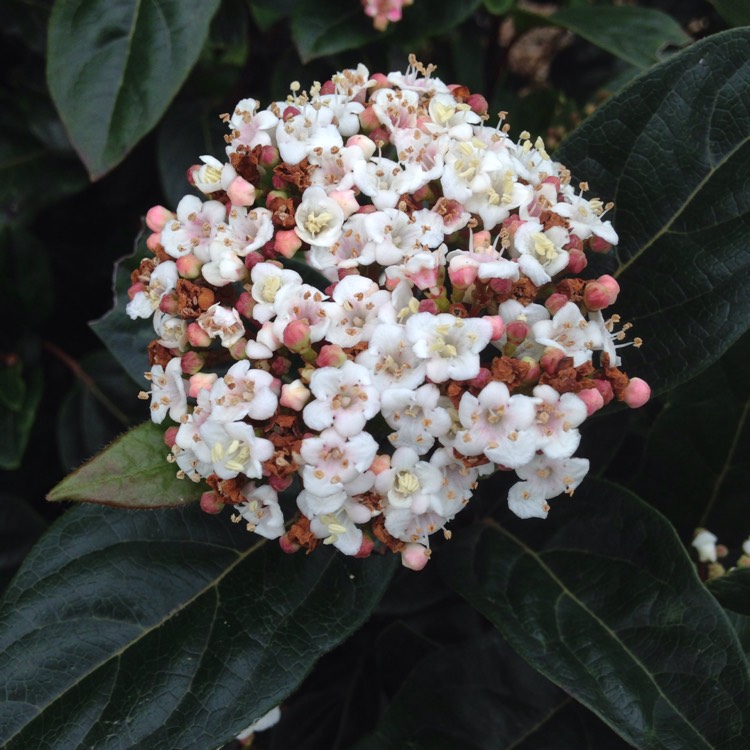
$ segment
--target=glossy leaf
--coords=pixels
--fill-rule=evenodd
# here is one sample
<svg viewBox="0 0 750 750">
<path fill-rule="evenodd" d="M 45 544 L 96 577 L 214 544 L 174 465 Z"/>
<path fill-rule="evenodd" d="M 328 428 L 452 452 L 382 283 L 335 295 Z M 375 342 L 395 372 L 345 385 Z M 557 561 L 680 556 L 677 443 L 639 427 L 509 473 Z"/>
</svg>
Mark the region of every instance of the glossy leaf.
<svg viewBox="0 0 750 750">
<path fill-rule="evenodd" d="M 318 658 L 352 633 L 365 619 L 386 587 L 393 558 L 356 560 L 324 547 L 311 555 L 288 556 L 237 526 L 194 509 L 140 513 L 85 506 L 68 511 L 36 546 L 11 585 L 0 608 L 0 669 L 3 675 L 0 709 L 0 744 L 8 750 L 42 747 L 133 749 L 177 748 L 216 748 L 291 693 Z"/>
<path fill-rule="evenodd" d="M 595 45 L 639 68 L 646 68 L 658 61 L 662 51 L 670 45 L 683 46 L 690 42 L 690 38 L 673 18 L 665 13 L 654 9 L 630 6 L 613 6 L 602 5 L 594 7 L 569 8 L 558 11 L 547 17 L 550 22 L 573 31 Z"/>
<path fill-rule="evenodd" d="M 616 204 L 611 217 L 621 238 L 617 251 L 602 268 L 616 275 L 623 288 L 616 304 L 617 312 L 635 325 L 632 333 L 645 341 L 642 350 L 626 350 L 625 370 L 645 378 L 658 393 L 686 380 L 716 360 L 750 326 L 750 251 L 747 241 L 750 230 L 750 182 L 746 179 L 750 162 L 750 98 L 743 95 L 750 84 L 750 28 L 709 36 L 642 75 L 589 117 L 554 154 L 576 176 L 589 182 L 593 195 Z"/>
<path fill-rule="evenodd" d="M 0 493 L 0 591 L 3 591 L 33 545 L 43 531 L 46 525 L 43 519 L 32 509 L 30 505 L 18 497 L 4 493 Z"/>
<path fill-rule="evenodd" d="M 125 311 L 128 302 L 127 291 L 131 283 L 130 275 L 144 257 L 153 256 L 146 248 L 144 232 L 136 242 L 135 253 L 119 260 L 116 265 L 114 275 L 114 304 L 112 309 L 99 319 L 92 321 L 89 325 L 133 380 L 140 387 L 145 386 L 144 373 L 150 369 L 147 348 L 155 336 L 152 325 L 140 319 L 131 320 Z"/>
<path fill-rule="evenodd" d="M 750 677 L 738 640 L 724 613 L 699 580 L 689 559 L 666 519 L 635 496 L 616 485 L 588 479 L 569 502 L 558 500 L 544 528 L 549 537 L 535 550 L 517 535 L 493 522 L 472 530 L 450 544 L 438 561 L 450 585 L 491 620 L 518 653 L 541 672 L 598 715 L 629 742 L 642 749 L 741 747 L 750 740 Z"/>
<path fill-rule="evenodd" d="M 176 466 L 165 461 L 169 453 L 162 438 L 168 425 L 157 425 L 148 421 L 126 432 L 100 453 L 60 482 L 46 495 L 49 501 L 73 500 L 126 508 L 144 508 L 179 507 L 199 500 L 204 486 L 187 479 L 176 479 Z"/>
<path fill-rule="evenodd" d="M 488 632 L 464 644 L 436 649 L 421 660 L 392 699 L 385 714 L 372 734 L 354 746 L 351 750 L 435 750 L 439 748 L 460 748 L 464 750 L 494 750 L 513 747 L 517 750 L 568 748 L 598 750 L 603 747 L 613 750 L 630 747 L 596 718 L 527 664 L 496 633 Z"/>
<path fill-rule="evenodd" d="M 744 0 L 708 0 L 716 9 L 721 16 L 732 26 L 745 26 L 750 25 L 750 5 Z"/>
<path fill-rule="evenodd" d="M 726 575 L 707 581 L 708 588 L 724 608 L 730 620 L 734 627 L 747 658 L 750 668 L 750 567 L 732 569 Z"/>
<path fill-rule="evenodd" d="M 730 546 L 739 545 L 740 539 L 736 537 L 738 520 L 747 517 L 747 488 L 750 482 L 750 335 L 746 333 L 717 363 L 692 381 L 673 391 L 651 428 L 636 485 L 641 495 L 668 515 L 686 541 L 690 540 L 696 527 L 708 527 Z"/>
<path fill-rule="evenodd" d="M 49 28 L 47 78 L 50 91 L 73 143 L 93 179 L 99 178 L 122 160 L 137 142 L 155 126 L 197 60 L 208 33 L 210 22 L 219 4 L 219 0 L 105 0 L 57 0 L 52 11 Z"/>
<path fill-rule="evenodd" d="M 14 409 L 0 403 L 0 469 L 12 470 L 19 467 L 26 449 L 42 395 L 43 387 L 43 379 L 41 367 L 32 366 L 24 368 L 23 381 L 24 379 L 23 401 Z"/>
</svg>

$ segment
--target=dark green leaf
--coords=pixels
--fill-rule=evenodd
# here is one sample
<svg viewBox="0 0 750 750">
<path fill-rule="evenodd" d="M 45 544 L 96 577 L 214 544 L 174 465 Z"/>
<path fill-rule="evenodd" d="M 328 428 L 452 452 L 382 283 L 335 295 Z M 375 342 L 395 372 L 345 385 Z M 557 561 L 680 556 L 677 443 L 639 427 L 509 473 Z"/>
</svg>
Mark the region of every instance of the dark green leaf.
<svg viewBox="0 0 750 750">
<path fill-rule="evenodd" d="M 50 20 L 47 75 L 50 91 L 73 143 L 93 179 L 99 178 L 122 160 L 137 142 L 155 126 L 197 60 L 207 36 L 210 22 L 219 4 L 217 0 L 56 0 Z"/>
<path fill-rule="evenodd" d="M 8 363 L 0 362 L 0 408 L 8 409 L 12 411 L 21 411 L 26 395 L 26 385 L 22 376 L 23 367 L 19 359 Z"/>
<path fill-rule="evenodd" d="M 101 351 L 91 355 L 80 362 L 82 376 L 62 403 L 58 414 L 57 431 L 62 464 L 66 470 L 71 471 L 95 453 L 101 450 L 126 428 L 142 420 L 145 414 L 143 402 L 137 399 L 138 389 L 116 361 L 108 352 Z"/>
<path fill-rule="evenodd" d="M 747 488 L 750 483 L 750 425 L 747 418 L 750 411 L 750 334 L 745 334 L 718 362 L 697 378 L 672 392 L 650 431 L 636 485 L 641 495 L 668 515 L 685 540 L 690 540 L 695 527 L 705 527 L 718 534 L 721 540 L 731 546 L 739 546 L 740 540 L 734 536 L 749 530 L 737 528 L 738 519 L 747 517 Z"/>
<path fill-rule="evenodd" d="M 47 495 L 49 501 L 74 500 L 127 508 L 152 508 L 181 506 L 198 501 L 205 487 L 188 479 L 177 479 L 175 465 L 167 462 L 166 458 L 169 452 L 162 439 L 167 426 L 158 425 L 148 421 L 128 431 L 95 457 L 57 484 Z"/>
<path fill-rule="evenodd" d="M 45 55 L 47 27 L 52 0 L 4 0 L 0 5 L 0 26 L 4 33 L 21 38 L 27 46 L 39 55 Z"/>
<path fill-rule="evenodd" d="M 366 618 L 387 585 L 393 558 L 351 559 L 325 547 L 310 555 L 285 556 L 275 544 L 265 544 L 235 525 L 201 513 L 197 508 L 143 513 L 84 506 L 68 511 L 36 546 L 8 590 L 0 612 L 0 669 L 3 675 L 3 701 L 0 705 L 0 743 L 7 750 L 52 747 L 74 750 L 94 747 L 111 749 L 216 748 L 291 693 L 319 657 L 350 635 Z"/>
<path fill-rule="evenodd" d="M 732 26 L 745 26 L 750 25 L 750 7 L 746 0 L 709 0 L 721 16 Z"/>
<path fill-rule="evenodd" d="M 593 114 L 562 145 L 555 154 L 579 178 L 589 182 L 595 195 L 615 202 L 614 222 L 621 242 L 609 268 L 623 285 L 616 311 L 635 324 L 634 333 L 645 341 L 641 351 L 627 350 L 626 369 L 647 379 L 657 393 L 684 381 L 712 363 L 747 329 L 750 322 L 750 181 L 750 97 L 744 96 L 750 82 L 750 28 L 712 35 L 645 73 Z"/>
<path fill-rule="evenodd" d="M 594 7 L 568 8 L 546 17 L 548 21 L 577 33 L 588 41 L 633 65 L 642 68 L 646 68 L 658 61 L 661 52 L 669 45 L 683 46 L 690 42 L 690 38 L 673 18 L 663 12 L 648 8 L 628 6 L 611 6 L 602 5 Z"/>
<path fill-rule="evenodd" d="M 24 369 L 24 398 L 19 408 L 12 409 L 0 404 L 0 469 L 12 470 L 19 467 L 28 443 L 43 390 L 43 380 L 41 367 L 33 366 Z"/>
<path fill-rule="evenodd" d="M 705 589 L 670 525 L 660 514 L 620 487 L 589 479 L 567 505 L 562 500 L 547 521 L 549 537 L 537 552 L 495 521 L 473 530 L 450 544 L 437 561 L 452 586 L 492 621 L 510 643 L 530 664 L 600 716 L 627 741 L 644 750 L 675 748 L 742 748 L 750 739 L 750 676 L 736 636 L 719 605 Z"/>
<path fill-rule="evenodd" d="M 11 578 L 18 568 L 36 540 L 40 536 L 46 525 L 43 519 L 25 502 L 20 498 L 0 492 L 0 591 L 5 589 Z"/>
<path fill-rule="evenodd" d="M 114 306 L 109 312 L 89 325 L 130 376 L 141 388 L 144 384 L 144 372 L 150 370 L 147 348 L 154 336 L 153 328 L 145 320 L 131 320 L 125 311 L 128 302 L 127 291 L 131 284 L 130 275 L 144 257 L 152 257 L 145 244 L 145 236 L 143 232 L 136 242 L 134 254 L 119 260 L 115 268 L 114 277 Z"/>
<path fill-rule="evenodd" d="M 515 5 L 517 0 L 483 0 L 484 7 L 491 13 L 494 15 L 506 15 Z"/>
<path fill-rule="evenodd" d="M 355 745 L 354 750 L 434 750 L 441 748 L 468 750 L 497 750 L 501 748 L 543 748 L 547 750 L 567 748 L 599 750 L 603 747 L 613 750 L 629 747 L 596 718 L 529 666 L 495 633 L 488 632 L 464 644 L 434 650 L 419 663 L 393 698 L 374 733 Z"/>
<path fill-rule="evenodd" d="M 745 653 L 750 664 L 750 568 L 737 568 L 724 575 L 707 582 L 708 588 L 724 608 L 736 632 Z"/>
<path fill-rule="evenodd" d="M 360 47 L 376 39 L 381 33 L 373 28 L 371 19 L 365 16 L 361 5 L 352 3 L 347 0 L 333 0 L 323 3 L 318 0 L 303 0 L 295 5 L 291 23 L 292 36 L 303 62 L 308 62 L 317 57 Z"/>
</svg>

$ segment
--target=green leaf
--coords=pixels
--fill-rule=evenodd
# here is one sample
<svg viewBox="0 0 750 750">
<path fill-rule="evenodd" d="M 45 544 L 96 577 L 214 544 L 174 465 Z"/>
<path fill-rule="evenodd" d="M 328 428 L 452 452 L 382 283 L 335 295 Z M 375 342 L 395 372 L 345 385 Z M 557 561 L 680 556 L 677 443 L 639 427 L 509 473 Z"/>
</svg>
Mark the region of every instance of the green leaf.
<svg viewBox="0 0 750 750">
<path fill-rule="evenodd" d="M 204 515 L 197 508 L 143 513 L 82 506 L 67 512 L 33 549 L 0 605 L 0 669 L 3 675 L 3 701 L 0 705 L 0 744 L 8 750 L 48 747 L 156 750 L 160 748 L 216 748 L 290 694 L 320 657 L 350 635 L 367 617 L 387 584 L 394 557 L 356 560 L 324 547 L 311 555 L 284 555 L 275 544 L 266 544 L 224 519 Z"/>
<path fill-rule="evenodd" d="M 707 582 L 707 587 L 725 609 L 726 613 L 736 632 L 750 665 L 750 568 L 735 568 L 726 574 Z"/>
<path fill-rule="evenodd" d="M 0 493 L 0 591 L 5 589 L 11 578 L 18 568 L 36 540 L 40 536 L 46 525 L 45 521 L 25 502 L 20 498 L 4 493 Z"/>
<path fill-rule="evenodd" d="M 80 362 L 81 373 L 73 388 L 62 402 L 57 418 L 57 433 L 62 465 L 69 472 L 95 453 L 101 450 L 126 428 L 132 426 L 142 420 L 145 414 L 144 403 L 137 399 L 138 389 L 109 352 L 101 351 L 88 356 Z"/>
<path fill-rule="evenodd" d="M 496 750 L 500 748 L 574 748 L 578 750 L 616 750 L 629 747 L 596 718 L 527 664 L 495 632 L 487 632 L 466 643 L 435 649 L 422 660 L 402 684 L 373 733 L 354 746 L 353 750 L 436 750 L 440 748 L 468 750 Z"/>
<path fill-rule="evenodd" d="M 437 561 L 450 584 L 498 628 L 514 649 L 535 668 L 597 714 L 627 741 L 644 750 L 687 748 L 744 747 L 750 739 L 750 675 L 735 634 L 720 607 L 698 579 L 687 554 L 665 518 L 634 496 L 616 485 L 589 479 L 566 505 L 561 500 L 549 520 L 535 525 L 550 535 L 538 550 L 529 546 L 516 534 L 492 521 L 454 540 Z M 530 521 L 512 525 L 525 530 Z"/>
<path fill-rule="evenodd" d="M 23 400 L 19 407 L 12 409 L 4 405 L 0 405 L 0 469 L 10 470 L 17 469 L 20 465 L 27 446 L 43 391 L 43 378 L 41 368 L 36 366 L 26 367 L 24 378 L 24 395 Z"/>
<path fill-rule="evenodd" d="M 668 46 L 684 46 L 692 40 L 674 19 L 665 13 L 649 8 L 626 6 L 609 6 L 601 5 L 593 7 L 567 8 L 546 17 L 549 22 L 575 32 L 591 43 L 640 68 L 647 68 L 659 60 L 661 52 Z"/>
<path fill-rule="evenodd" d="M 134 253 L 118 261 L 115 268 L 113 284 L 114 290 L 114 306 L 107 314 L 89 324 L 92 329 L 139 387 L 144 385 L 144 372 L 150 370 L 147 348 L 154 336 L 152 328 L 141 319 L 131 320 L 125 311 L 128 302 L 127 291 L 131 284 L 130 275 L 144 257 L 153 257 L 145 245 L 146 235 L 144 230 L 136 241 Z"/>
<path fill-rule="evenodd" d="M 745 26 L 750 25 L 750 7 L 745 0 L 708 0 L 716 9 L 723 19 L 733 26 Z"/>
<path fill-rule="evenodd" d="M 47 495 L 49 501 L 73 500 L 125 508 L 145 508 L 178 507 L 198 501 L 205 487 L 188 479 L 177 479 L 175 465 L 167 462 L 166 458 L 169 452 L 162 439 L 167 426 L 157 425 L 149 421 L 129 430 L 100 453 L 55 486 Z"/>
<path fill-rule="evenodd" d="M 6 408 L 12 411 L 21 411 L 26 395 L 26 385 L 23 379 L 22 374 L 23 367 L 20 360 L 8 362 L 0 362 L 0 408 Z"/>
<path fill-rule="evenodd" d="M 747 489 L 750 477 L 750 333 L 743 336 L 718 362 L 695 379 L 672 392 L 649 432 L 643 460 L 635 485 L 642 496 L 667 514 L 685 540 L 689 542 L 695 527 L 705 527 L 718 534 L 721 540 L 731 546 L 740 546 L 736 533 L 747 533 L 750 529 L 737 529 L 738 520 L 747 516 Z"/>
<path fill-rule="evenodd" d="M 750 98 L 743 95 L 750 84 L 750 28 L 713 35 L 646 72 L 589 117 L 557 150 L 554 157 L 567 165 L 578 179 L 587 180 L 595 196 L 616 202 L 612 219 L 621 239 L 617 251 L 598 270 L 613 272 L 623 287 L 615 310 L 634 325 L 633 333 L 643 339 L 645 345 L 639 351 L 627 350 L 626 369 L 645 378 L 658 393 L 686 380 L 715 361 L 750 326 L 750 183 L 747 178 L 750 161 Z"/>
<path fill-rule="evenodd" d="M 516 3 L 516 0 L 483 0 L 484 6 L 488 12 L 494 15 L 505 15 L 513 9 Z"/>
<path fill-rule="evenodd" d="M 57 0 L 52 11 L 49 28 L 47 78 L 50 91 L 73 143 L 85 164 L 92 179 L 98 179 L 120 162 L 139 140 L 155 126 L 197 60 L 207 36 L 211 20 L 219 5 L 218 0 Z"/>
</svg>

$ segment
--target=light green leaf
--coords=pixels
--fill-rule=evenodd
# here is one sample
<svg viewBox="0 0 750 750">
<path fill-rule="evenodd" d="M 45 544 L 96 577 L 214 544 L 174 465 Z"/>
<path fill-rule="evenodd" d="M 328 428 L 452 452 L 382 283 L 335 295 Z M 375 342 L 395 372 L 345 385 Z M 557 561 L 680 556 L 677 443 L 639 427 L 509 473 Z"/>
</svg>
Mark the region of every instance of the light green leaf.
<svg viewBox="0 0 750 750">
<path fill-rule="evenodd" d="M 211 20 L 219 5 L 218 0 L 56 0 L 50 19 L 48 43 L 47 78 L 50 91 L 74 146 L 84 162 L 92 179 L 99 178 L 119 163 L 139 140 L 155 126 L 197 60 L 207 36 Z"/>
<path fill-rule="evenodd" d="M 646 72 L 589 117 L 557 150 L 554 157 L 569 167 L 576 178 L 589 182 L 592 195 L 616 203 L 611 217 L 621 239 L 616 253 L 593 266 L 592 273 L 613 272 L 622 286 L 615 311 L 634 324 L 633 334 L 644 339 L 643 349 L 626 351 L 625 369 L 646 379 L 658 393 L 694 376 L 717 359 L 750 325 L 750 180 L 750 97 L 744 95 L 750 86 L 750 29 L 739 29 L 708 37 Z"/>
<path fill-rule="evenodd" d="M 104 450 L 55 486 L 47 495 L 49 501 L 73 500 L 127 508 L 152 508 L 181 506 L 198 501 L 205 487 L 188 479 L 177 479 L 175 465 L 167 462 L 166 458 L 169 452 L 162 439 L 167 426 L 157 425 L 149 421 L 138 426 L 125 433 Z"/>
<path fill-rule="evenodd" d="M 145 513 L 81 505 L 66 513 L 31 551 L 0 606 L 0 671 L 3 675 L 0 709 L 0 744 L 6 750 L 107 748 L 111 750 L 157 750 L 171 748 L 216 748 L 289 696 L 320 657 L 361 626 L 386 588 L 395 558 L 352 559 L 324 546 L 310 555 L 284 555 L 276 546 L 219 517 L 205 515 L 196 508 Z"/>
<path fill-rule="evenodd" d="M 548 532 L 546 542 L 532 548 L 517 533 L 492 522 L 456 538 L 436 561 L 452 587 L 492 621 L 515 650 L 538 670 L 600 716 L 626 740 L 642 750 L 742 748 L 750 741 L 750 675 L 738 639 L 721 608 L 703 586 L 674 531 L 664 517 L 621 487 L 589 479 L 566 504 L 559 499 L 550 518 L 535 530 Z M 532 519 L 512 526 L 526 532 Z"/>
<path fill-rule="evenodd" d="M 745 26 L 750 25 L 750 4 L 745 0 L 709 0 L 721 16 L 732 26 Z"/>
</svg>

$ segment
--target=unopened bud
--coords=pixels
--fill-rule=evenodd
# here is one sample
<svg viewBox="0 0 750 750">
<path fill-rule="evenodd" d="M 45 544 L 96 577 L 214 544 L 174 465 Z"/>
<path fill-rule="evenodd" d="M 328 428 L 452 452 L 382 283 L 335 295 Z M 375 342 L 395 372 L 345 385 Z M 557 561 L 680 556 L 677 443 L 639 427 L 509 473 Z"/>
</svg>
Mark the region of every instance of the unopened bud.
<svg viewBox="0 0 750 750">
<path fill-rule="evenodd" d="M 196 351 L 189 351 L 181 356 L 181 366 L 183 374 L 194 375 L 200 371 L 205 363 L 205 357 L 200 353 Z"/>
<path fill-rule="evenodd" d="M 147 291 L 146 285 L 141 282 L 137 282 L 130 286 L 127 291 L 127 295 L 130 300 L 134 298 L 136 294 Z"/>
<path fill-rule="evenodd" d="M 248 358 L 246 353 L 247 341 L 244 337 L 242 337 L 228 348 L 229 355 L 236 361 L 240 361 Z"/>
<path fill-rule="evenodd" d="M 363 134 L 357 134 L 350 137 L 347 141 L 346 146 L 359 148 L 362 152 L 366 160 L 373 156 L 377 149 L 376 145 L 370 138 Z"/>
<path fill-rule="evenodd" d="M 597 281 L 591 281 L 586 284 L 583 295 L 583 301 L 588 310 L 593 311 L 599 311 L 604 309 L 610 305 L 610 296 L 607 289 Z"/>
<path fill-rule="evenodd" d="M 529 326 L 527 322 L 519 320 L 515 320 L 508 324 L 506 331 L 508 342 L 516 346 L 525 341 L 529 334 Z"/>
<path fill-rule="evenodd" d="M 371 75 L 369 80 L 375 82 L 375 86 L 370 89 L 373 92 L 383 88 L 392 88 L 392 85 L 385 74 L 381 73 L 375 73 Z"/>
<path fill-rule="evenodd" d="M 316 365 L 319 367 L 341 367 L 348 359 L 341 346 L 332 344 L 323 345 L 316 359 Z"/>
<path fill-rule="evenodd" d="M 380 127 L 380 121 L 372 106 L 368 106 L 363 111 L 359 113 L 359 118 L 362 130 L 367 134 Z M 376 143 L 376 141 L 373 137 L 373 142 Z"/>
<path fill-rule="evenodd" d="M 390 456 L 387 454 L 377 454 L 368 470 L 377 476 L 377 475 L 389 469 L 390 469 Z"/>
<path fill-rule="evenodd" d="M 177 315 L 179 308 L 178 297 L 176 292 L 170 292 L 162 296 L 159 305 L 159 310 L 164 313 L 171 315 Z"/>
<path fill-rule="evenodd" d="M 470 259 L 462 256 L 456 256 L 451 259 L 448 268 L 448 276 L 453 286 L 457 289 L 468 289 L 476 280 L 478 271 L 478 267 L 476 263 Z"/>
<path fill-rule="evenodd" d="M 153 232 L 160 233 L 167 223 L 175 219 L 175 214 L 163 206 L 157 205 L 149 209 L 146 215 L 146 226 Z"/>
<path fill-rule="evenodd" d="M 642 378 L 635 377 L 631 378 L 623 393 L 623 400 L 630 408 L 639 408 L 649 401 L 651 393 L 650 387 Z"/>
<path fill-rule="evenodd" d="M 280 154 L 277 148 L 271 145 L 263 146 L 260 161 L 260 165 L 268 169 L 271 169 L 280 163 Z"/>
<path fill-rule="evenodd" d="M 593 234 L 588 240 L 588 245 L 589 249 L 593 252 L 604 254 L 610 251 L 612 247 L 610 243 L 599 237 Z"/>
<path fill-rule="evenodd" d="M 293 480 L 293 476 L 280 476 L 272 474 L 268 479 L 269 485 L 277 492 L 283 492 L 291 486 Z"/>
<path fill-rule="evenodd" d="M 178 258 L 176 261 L 176 266 L 178 274 L 183 278 L 188 279 L 197 279 L 201 274 L 201 270 L 203 263 L 194 255 L 188 254 Z"/>
<path fill-rule="evenodd" d="M 281 356 L 275 356 L 271 363 L 270 372 L 278 378 L 288 374 L 291 370 L 292 364 L 291 360 Z"/>
<path fill-rule="evenodd" d="M 174 426 L 168 427 L 163 436 L 163 440 L 166 446 L 170 449 L 175 445 L 176 437 L 180 427 Z"/>
<path fill-rule="evenodd" d="M 577 395 L 586 404 L 587 414 L 589 417 L 604 406 L 604 400 L 602 395 L 597 388 L 582 389 Z"/>
<path fill-rule="evenodd" d="M 187 328 L 188 340 L 191 346 L 198 348 L 202 348 L 210 346 L 211 342 L 211 337 L 202 329 L 198 323 L 190 323 Z"/>
<path fill-rule="evenodd" d="M 293 554 L 300 550 L 300 546 L 297 542 L 292 542 L 286 534 L 279 537 L 279 545 L 282 551 L 287 554 Z"/>
<path fill-rule="evenodd" d="M 402 565 L 410 570 L 419 571 L 425 567 L 429 560 L 430 555 L 429 552 L 423 545 L 415 543 L 408 543 L 401 551 Z"/>
<path fill-rule="evenodd" d="M 364 534 L 362 540 L 359 551 L 353 557 L 360 558 L 365 558 L 369 557 L 372 552 L 374 548 L 374 541 L 369 537 Z"/>
<path fill-rule="evenodd" d="M 150 251 L 155 253 L 160 244 L 161 238 L 161 232 L 155 232 L 150 235 L 146 240 L 146 246 Z"/>
<path fill-rule="evenodd" d="M 567 356 L 564 351 L 553 347 L 547 347 L 541 357 L 539 363 L 542 370 L 549 375 L 555 375 L 562 361 L 567 358 Z"/>
<path fill-rule="evenodd" d="M 200 507 L 202 511 L 211 514 L 218 514 L 224 509 L 224 503 L 221 501 L 216 493 L 212 491 L 206 491 L 201 495 L 200 502 Z"/>
<path fill-rule="evenodd" d="M 483 319 L 492 325 L 491 341 L 497 341 L 502 337 L 505 331 L 505 325 L 502 317 L 498 315 L 492 316 L 483 316 Z"/>
<path fill-rule="evenodd" d="M 302 245 L 302 241 L 299 237 L 294 229 L 289 230 L 281 230 L 277 231 L 274 240 L 274 248 L 276 252 L 287 258 L 292 258 Z"/>
<path fill-rule="evenodd" d="M 218 375 L 214 373 L 198 373 L 193 375 L 189 379 L 189 384 L 188 395 L 192 398 L 197 398 L 201 390 L 206 390 L 210 391 L 212 387 L 218 378 Z"/>
<path fill-rule="evenodd" d="M 284 330 L 282 339 L 285 346 L 292 352 L 299 353 L 310 349 L 310 337 L 311 333 L 310 326 L 305 319 L 294 319 L 288 323 Z"/>
<path fill-rule="evenodd" d="M 473 94 L 468 97 L 467 103 L 473 112 L 478 115 L 483 116 L 488 113 L 489 106 L 485 97 L 480 94 Z"/>
<path fill-rule="evenodd" d="M 487 368 L 481 367 L 477 376 L 471 380 L 469 382 L 470 387 L 481 390 L 491 381 L 492 377 L 491 371 Z"/>
<path fill-rule="evenodd" d="M 594 379 L 594 383 L 596 388 L 602 396 L 604 404 L 605 405 L 611 402 L 614 397 L 614 393 L 611 385 L 608 380 L 600 379 Z"/>
<path fill-rule="evenodd" d="M 588 260 L 585 254 L 582 250 L 572 249 L 568 251 L 569 253 L 569 258 L 567 268 L 567 272 L 576 275 L 581 273 L 586 267 L 588 263 Z"/>
<path fill-rule="evenodd" d="M 303 384 L 301 380 L 297 379 L 291 383 L 282 385 L 280 401 L 281 405 L 295 411 L 301 411 L 308 401 L 311 395 L 311 391 Z"/>
<path fill-rule="evenodd" d="M 236 176 L 232 181 L 228 187 L 226 192 L 232 204 L 240 206 L 251 206 L 255 202 L 256 196 L 256 187 L 240 176 Z"/>
<path fill-rule="evenodd" d="M 353 190 L 342 190 L 340 191 L 333 191 L 327 195 L 328 197 L 336 202 L 341 208 L 344 214 L 345 218 L 349 218 L 353 214 L 360 208 Z"/>
<path fill-rule="evenodd" d="M 558 312 L 570 301 L 568 297 L 561 293 L 555 292 L 550 295 L 544 303 L 546 308 L 552 316 Z"/>
<path fill-rule="evenodd" d="M 234 305 L 235 309 L 244 317 L 248 319 L 252 318 L 252 312 L 255 305 L 255 301 L 250 293 L 243 291 L 237 300 Z"/>
</svg>

